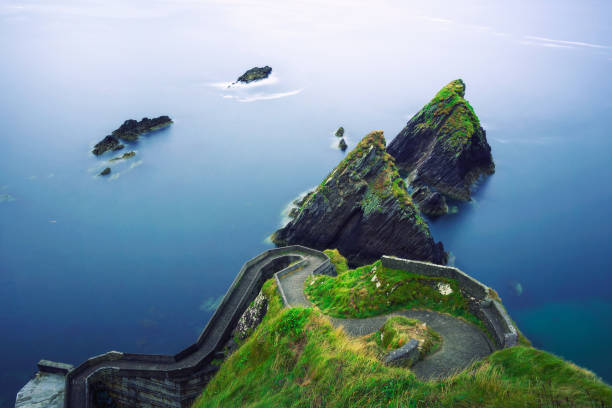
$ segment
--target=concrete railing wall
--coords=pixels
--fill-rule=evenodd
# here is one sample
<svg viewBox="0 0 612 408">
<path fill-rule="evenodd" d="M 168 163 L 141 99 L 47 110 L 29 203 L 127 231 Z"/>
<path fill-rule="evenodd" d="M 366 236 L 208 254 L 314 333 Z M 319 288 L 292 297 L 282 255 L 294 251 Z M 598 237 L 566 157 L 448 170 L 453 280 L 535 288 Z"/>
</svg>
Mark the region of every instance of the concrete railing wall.
<svg viewBox="0 0 612 408">
<path fill-rule="evenodd" d="M 329 273 L 331 264 L 328 257 L 321 252 L 301 246 L 291 246 L 268 250 L 245 263 L 234 280 L 220 304 L 195 343 L 173 356 L 161 355 L 127 354 L 116 352 L 111 352 L 89 359 L 66 374 L 65 408 L 90 408 L 92 401 L 91 390 L 99 383 L 121 403 L 127 406 L 136 405 L 144 407 L 169 407 L 174 406 L 187 407 L 200 392 L 217 368 L 210 364 L 229 338 L 235 325 L 250 303 L 258 294 L 264 282 L 280 269 L 280 273 L 287 273 L 286 269 L 293 270 L 305 261 L 304 256 L 314 256 L 322 260 L 317 270 Z M 85 386 L 83 390 L 78 389 L 79 398 L 73 398 L 72 385 L 76 379 L 85 376 Z M 197 361 L 191 361 L 190 357 L 199 352 L 205 343 L 214 345 L 206 355 L 198 356 Z M 296 260 L 300 262 L 285 268 L 287 265 Z M 244 279 L 248 273 L 250 279 Z M 235 305 L 230 307 L 230 301 Z"/>
<path fill-rule="evenodd" d="M 426 276 L 452 279 L 456 281 L 463 292 L 477 301 L 477 308 L 473 311 L 484 324 L 493 336 L 499 348 L 506 348 L 516 345 L 518 340 L 518 333 L 515 327 L 503 306 L 491 295 L 495 292 L 487 286 L 456 268 L 438 265 L 426 262 L 409 260 L 390 256 L 383 256 L 381 260 L 384 267 L 395 269 L 399 269 Z"/>
</svg>

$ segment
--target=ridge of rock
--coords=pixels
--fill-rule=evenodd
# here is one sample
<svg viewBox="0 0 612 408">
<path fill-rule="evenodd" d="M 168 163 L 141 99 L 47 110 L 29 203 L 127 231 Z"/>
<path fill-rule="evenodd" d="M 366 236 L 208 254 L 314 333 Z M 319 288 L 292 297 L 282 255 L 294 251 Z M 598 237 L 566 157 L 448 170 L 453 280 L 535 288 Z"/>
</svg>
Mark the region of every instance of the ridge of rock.
<svg viewBox="0 0 612 408">
<path fill-rule="evenodd" d="M 468 101 L 464 99 L 465 93 L 465 83 L 460 79 L 451 82 L 442 88 L 433 99 L 411 118 L 405 127 L 388 146 L 387 152 L 394 157 L 399 168 L 410 175 L 411 184 L 414 188 L 427 187 L 448 197 L 456 200 L 467 201 L 471 200 L 471 187 L 480 176 L 494 173 L 495 168 L 485 131 L 482 127 L 478 118 Z"/>
<path fill-rule="evenodd" d="M 441 243 L 436 243 L 431 236 L 428 225 L 422 218 L 407 192 L 405 182 L 400 176 L 392 158 L 386 151 L 383 131 L 375 131 L 368 134 L 324 180 L 312 193 L 308 194 L 291 215 L 293 219 L 285 226 L 273 233 L 272 241 L 279 246 L 299 244 L 319 249 L 336 248 L 347 257 L 352 264 L 369 263 L 385 254 L 443 264 L 447 263 L 447 256 Z"/>
</svg>

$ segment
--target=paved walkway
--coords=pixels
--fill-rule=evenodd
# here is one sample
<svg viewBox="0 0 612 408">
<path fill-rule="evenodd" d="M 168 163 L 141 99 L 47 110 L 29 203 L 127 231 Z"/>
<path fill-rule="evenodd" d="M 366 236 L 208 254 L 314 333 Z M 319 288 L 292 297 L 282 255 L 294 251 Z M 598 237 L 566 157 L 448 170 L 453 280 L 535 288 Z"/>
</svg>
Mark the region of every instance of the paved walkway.
<svg viewBox="0 0 612 408">
<path fill-rule="evenodd" d="M 484 358 L 495 349 L 484 333 L 474 325 L 457 318 L 448 315 L 430 311 L 420 310 L 404 310 L 384 315 L 361 319 L 353 319 L 331 318 L 332 324 L 337 327 L 342 326 L 349 335 L 354 337 L 363 336 L 374 332 L 381 328 L 389 316 L 400 315 L 421 320 L 442 336 L 443 342 L 439 350 L 415 364 L 411 369 L 419 378 L 424 379 L 444 378 L 464 369 L 474 361 Z M 312 306 L 311 302 L 305 297 L 303 289 L 305 280 L 311 272 L 311 268 L 299 270 L 284 276 L 280 280 L 285 295 L 290 306 L 301 306 L 308 307 Z"/>
</svg>

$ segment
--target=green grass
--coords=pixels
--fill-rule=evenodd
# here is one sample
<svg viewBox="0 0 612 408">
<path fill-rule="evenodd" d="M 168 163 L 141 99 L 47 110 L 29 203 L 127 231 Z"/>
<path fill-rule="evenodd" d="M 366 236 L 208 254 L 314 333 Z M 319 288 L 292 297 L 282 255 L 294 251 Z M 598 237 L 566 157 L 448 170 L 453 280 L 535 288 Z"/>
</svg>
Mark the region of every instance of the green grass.
<svg viewBox="0 0 612 408">
<path fill-rule="evenodd" d="M 400 348 L 412 339 L 416 339 L 420 344 L 420 359 L 424 358 L 425 356 L 434 352 L 441 346 L 442 338 L 439 334 L 425 324 L 415 319 L 408 318 L 403 316 L 391 316 L 378 331 L 365 337 L 366 346 L 370 346 L 374 349 L 373 353 L 381 357 L 386 355 L 388 351 Z"/>
<path fill-rule="evenodd" d="M 335 266 L 337 274 L 341 274 L 348 270 L 348 266 L 347 259 L 343 256 L 340 253 L 337 249 L 328 249 L 323 251 L 330 259 L 331 263 Z"/>
<path fill-rule="evenodd" d="M 473 108 L 464 97 L 465 85 L 461 79 L 452 81 L 442 88 L 430 102 L 418 113 L 424 116 L 420 127 L 427 127 L 438 131 L 438 140 L 442 141 L 448 150 L 455 151 L 460 151 L 460 148 L 469 142 L 477 130 L 480 125 L 480 121 Z"/>
<path fill-rule="evenodd" d="M 461 293 L 457 282 L 451 279 L 431 277 L 427 277 L 402 270 L 396 270 L 383 267 L 380 260 L 372 264 L 348 270 L 338 271 L 338 276 L 316 275 L 309 277 L 306 282 L 305 292 L 310 301 L 318 307 L 323 313 L 334 317 L 349 318 L 363 318 L 387 313 L 400 309 L 428 309 L 457 316 L 477 325 L 485 331 L 484 325 L 478 318 L 469 312 L 468 301 Z M 438 283 L 449 284 L 453 292 L 448 295 L 442 295 L 437 288 Z"/>
<path fill-rule="evenodd" d="M 599 407 L 612 405 L 612 389 L 600 381 L 591 373 L 550 354 L 529 347 L 519 346 L 497 352 L 453 377 L 440 381 L 420 381 L 407 369 L 384 366 L 353 339 L 348 338 L 341 330 L 333 328 L 321 311 L 301 308 L 284 309 L 274 283 L 271 279 L 264 286 L 264 293 L 269 300 L 269 308 L 264 320 L 240 348 L 227 359 L 193 406 L 197 408 L 220 407 L 293 407 L 297 408 L 324 407 Z"/>
</svg>

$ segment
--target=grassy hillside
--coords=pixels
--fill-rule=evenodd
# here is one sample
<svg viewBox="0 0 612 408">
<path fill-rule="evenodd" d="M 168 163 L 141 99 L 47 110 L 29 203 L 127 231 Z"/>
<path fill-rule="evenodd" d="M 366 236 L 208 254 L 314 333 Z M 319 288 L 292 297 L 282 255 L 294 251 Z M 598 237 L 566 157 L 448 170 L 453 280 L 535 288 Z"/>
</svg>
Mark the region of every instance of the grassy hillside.
<svg viewBox="0 0 612 408">
<path fill-rule="evenodd" d="M 329 321 L 317 308 L 284 308 L 273 279 L 264 284 L 263 292 L 270 302 L 267 315 L 257 329 L 234 354 L 230 356 L 196 402 L 193 407 L 447 407 L 600 407 L 612 405 L 612 388 L 603 383 L 591 373 L 548 353 L 527 346 L 518 346 L 496 352 L 451 378 L 440 381 L 421 382 L 408 369 L 388 367 L 382 364 L 361 340 L 348 338 L 341 330 L 333 328 Z"/>
</svg>

